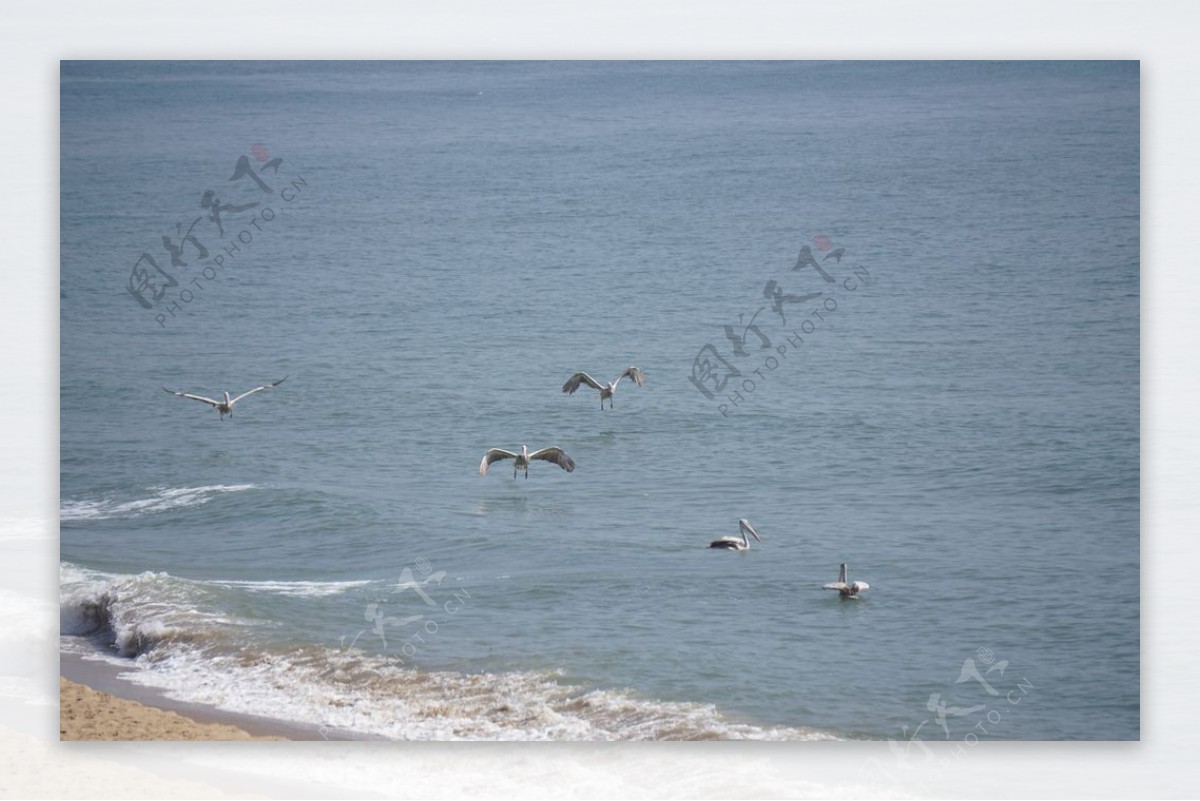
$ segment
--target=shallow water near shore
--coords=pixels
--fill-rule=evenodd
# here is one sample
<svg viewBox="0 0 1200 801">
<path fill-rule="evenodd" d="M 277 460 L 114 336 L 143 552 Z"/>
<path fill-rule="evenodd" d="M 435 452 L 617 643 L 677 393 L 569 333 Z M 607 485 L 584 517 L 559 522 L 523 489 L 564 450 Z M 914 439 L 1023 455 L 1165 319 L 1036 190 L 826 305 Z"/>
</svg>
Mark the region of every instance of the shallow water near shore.
<svg viewBox="0 0 1200 801">
<path fill-rule="evenodd" d="M 62 69 L 61 563 L 63 651 L 118 664 L 135 681 L 183 700 L 323 729 L 400 739 L 779 739 L 882 738 L 1137 739 L 1139 731 L 1139 66 L 1126 62 L 919 63 L 64 63 Z M 485 449 L 563 446 L 578 465 L 570 475 L 545 462 L 515 480 L 503 463 L 477 474 Z M 577 369 L 607 381 L 634 363 L 647 373 L 645 387 L 623 382 L 609 411 L 590 389 L 568 397 L 559 387 Z M 231 419 L 162 390 L 234 394 L 287 375 L 284 385 L 241 401 Z M 744 516 L 764 538 L 745 552 L 708 550 Z M 872 588 L 855 602 L 822 589 L 843 562 Z M 209 189 L 227 205 L 220 230 L 200 201 Z M 153 285 L 129 287 L 140 256 Z"/>
</svg>

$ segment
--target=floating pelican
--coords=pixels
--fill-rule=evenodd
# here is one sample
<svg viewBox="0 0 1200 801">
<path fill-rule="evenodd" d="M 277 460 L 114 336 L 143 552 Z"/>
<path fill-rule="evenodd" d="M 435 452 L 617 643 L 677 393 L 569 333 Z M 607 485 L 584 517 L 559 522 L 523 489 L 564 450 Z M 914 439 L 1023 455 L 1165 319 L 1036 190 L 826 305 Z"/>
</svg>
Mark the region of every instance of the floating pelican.
<svg viewBox="0 0 1200 801">
<path fill-rule="evenodd" d="M 544 448 L 530 453 L 523 444 L 520 454 L 502 449 L 494 448 L 488 450 L 481 461 L 479 471 L 481 476 L 486 476 L 490 465 L 494 462 L 510 458 L 514 459 L 514 479 L 519 471 L 524 470 L 526 480 L 528 476 L 528 470 L 531 460 L 545 460 L 556 464 L 566 471 L 571 473 L 575 468 L 575 463 L 561 448 L 555 447 Z"/>
<path fill-rule="evenodd" d="M 709 548 L 719 549 L 742 550 L 748 550 L 750 547 L 747 534 L 753 536 L 755 540 L 761 542 L 761 538 L 746 519 L 739 519 L 739 525 L 741 532 L 740 538 L 731 536 L 722 537 L 710 543 Z"/>
<path fill-rule="evenodd" d="M 852 583 L 847 583 L 847 564 L 841 562 L 838 581 L 824 585 L 825 589 L 835 590 L 839 591 L 840 597 L 844 599 L 856 599 L 860 592 L 869 589 L 870 585 L 866 582 L 860 581 L 856 581 Z"/>
<path fill-rule="evenodd" d="M 278 386 L 286 380 L 287 376 L 271 384 L 260 386 L 239 395 L 231 399 L 230 395 L 227 391 L 223 393 L 223 400 L 215 400 L 202 396 L 170 390 L 164 386 L 163 390 L 174 395 L 199 401 L 214 407 L 220 414 L 221 421 L 227 413 L 232 417 L 233 406 L 240 400 L 261 391 L 271 389 Z"/>
<path fill-rule="evenodd" d="M 626 377 L 630 378 L 636 385 L 641 386 L 645 381 L 645 375 L 637 366 L 631 366 L 613 381 L 607 384 L 602 384 L 586 373 L 579 372 L 571 376 L 563 386 L 562 392 L 568 394 L 574 394 L 582 382 L 600 391 L 600 404 L 603 411 L 603 401 L 609 398 L 611 410 L 613 403 L 613 397 L 620 381 Z"/>
</svg>

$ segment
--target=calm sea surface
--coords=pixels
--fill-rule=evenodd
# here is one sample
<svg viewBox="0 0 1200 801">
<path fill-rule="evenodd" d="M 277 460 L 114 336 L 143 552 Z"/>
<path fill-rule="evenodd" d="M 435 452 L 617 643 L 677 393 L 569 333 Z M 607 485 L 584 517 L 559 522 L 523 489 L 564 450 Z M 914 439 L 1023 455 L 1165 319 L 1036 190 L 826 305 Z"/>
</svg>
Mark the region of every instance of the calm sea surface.
<svg viewBox="0 0 1200 801">
<path fill-rule="evenodd" d="M 1139 736 L 1139 69 L 1136 62 L 64 63 L 61 72 L 61 529 L 63 649 L 126 665 L 132 679 L 184 698 L 333 730 L 405 738 L 868 738 L 1131 739 Z M 482 478 L 477 464 L 487 448 L 563 446 L 578 465 L 571 475 L 540 461 L 521 479 L 500 463 Z M 577 369 L 607 381 L 633 363 L 648 375 L 643 388 L 624 381 L 609 412 L 591 389 L 564 396 L 559 387 Z M 287 375 L 284 385 L 239 402 L 232 419 L 161 389 L 233 395 Z M 706 549 L 744 516 L 764 538 L 745 553 Z M 854 602 L 822 589 L 843 562 L 872 588 Z"/>
</svg>

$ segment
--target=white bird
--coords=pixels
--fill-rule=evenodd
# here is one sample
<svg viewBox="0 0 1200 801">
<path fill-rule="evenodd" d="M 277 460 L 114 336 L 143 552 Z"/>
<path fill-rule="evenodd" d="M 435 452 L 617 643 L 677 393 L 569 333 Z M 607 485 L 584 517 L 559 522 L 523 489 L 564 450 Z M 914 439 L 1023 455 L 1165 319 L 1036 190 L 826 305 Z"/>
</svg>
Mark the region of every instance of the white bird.
<svg viewBox="0 0 1200 801">
<path fill-rule="evenodd" d="M 286 380 L 287 376 L 273 383 L 257 387 L 232 398 L 227 391 L 223 393 L 223 400 L 215 400 L 202 396 L 170 390 L 164 386 L 163 390 L 174 395 L 199 401 L 214 407 L 220 414 L 221 421 L 227 413 L 232 417 L 233 406 L 240 400 L 261 391 L 271 389 L 278 386 Z"/>
<path fill-rule="evenodd" d="M 585 372 L 578 372 L 571 376 L 563 386 L 562 392 L 568 394 L 574 394 L 578 389 L 581 383 L 585 383 L 591 387 L 600 391 L 600 404 L 603 411 L 603 401 L 609 398 L 611 410 L 613 403 L 613 399 L 618 385 L 622 379 L 628 377 L 639 387 L 645 383 L 645 375 L 637 366 L 631 366 L 613 381 L 603 385 Z"/>
<path fill-rule="evenodd" d="M 531 460 L 544 460 L 556 464 L 566 471 L 571 473 L 575 468 L 575 463 L 561 448 L 555 447 L 544 448 L 530 453 L 525 445 L 522 445 L 520 454 L 502 449 L 494 448 L 488 450 L 481 461 L 479 471 L 481 476 L 486 476 L 490 465 L 494 462 L 510 458 L 514 459 L 514 479 L 519 471 L 524 470 L 526 480 L 528 476 L 528 470 Z"/>
<path fill-rule="evenodd" d="M 847 564 L 841 562 L 838 581 L 824 585 L 825 589 L 835 590 L 839 591 L 840 597 L 844 599 L 856 599 L 859 593 L 870 588 L 869 583 L 862 581 L 856 581 L 852 583 L 847 583 Z"/>
<path fill-rule="evenodd" d="M 741 537 L 728 536 L 720 538 L 711 542 L 709 548 L 719 549 L 742 550 L 748 550 L 750 546 L 747 534 L 753 536 L 755 540 L 761 542 L 761 538 L 746 519 L 739 519 L 739 525 L 741 532 Z"/>
</svg>

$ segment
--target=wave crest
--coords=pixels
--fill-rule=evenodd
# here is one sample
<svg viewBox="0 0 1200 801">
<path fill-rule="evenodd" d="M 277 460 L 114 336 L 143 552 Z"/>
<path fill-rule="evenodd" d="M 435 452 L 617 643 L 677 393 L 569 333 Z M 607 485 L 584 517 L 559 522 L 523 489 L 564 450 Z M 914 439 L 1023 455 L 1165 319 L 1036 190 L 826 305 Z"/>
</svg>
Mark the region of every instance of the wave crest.
<svg viewBox="0 0 1200 801">
<path fill-rule="evenodd" d="M 97 520 L 132 517 L 205 504 L 221 493 L 246 491 L 257 487 L 252 484 L 235 485 L 217 485 L 177 488 L 149 487 L 155 493 L 152 497 L 129 500 L 106 499 L 63 501 L 60 506 L 60 521 Z"/>
</svg>

